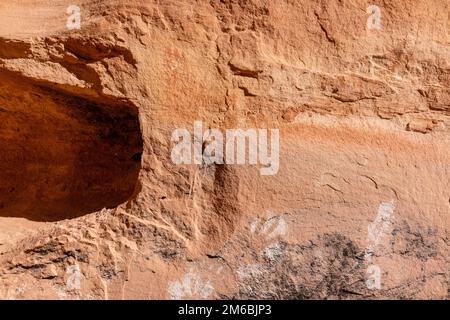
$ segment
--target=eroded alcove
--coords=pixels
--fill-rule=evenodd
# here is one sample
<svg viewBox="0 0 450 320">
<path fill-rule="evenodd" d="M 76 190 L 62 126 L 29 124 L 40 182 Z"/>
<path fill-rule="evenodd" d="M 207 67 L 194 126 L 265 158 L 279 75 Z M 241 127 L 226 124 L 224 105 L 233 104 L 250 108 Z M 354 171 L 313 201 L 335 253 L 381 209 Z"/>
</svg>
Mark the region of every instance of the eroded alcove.
<svg viewBox="0 0 450 320">
<path fill-rule="evenodd" d="M 106 208 L 112 208 L 128 200 L 134 193 L 137 183 L 143 145 L 137 109 L 131 102 L 109 98 L 96 98 L 70 93 L 38 83 L 29 83 L 13 76 L 0 75 L 0 217 L 21 217 L 36 221 L 54 221 L 76 217 Z"/>
</svg>

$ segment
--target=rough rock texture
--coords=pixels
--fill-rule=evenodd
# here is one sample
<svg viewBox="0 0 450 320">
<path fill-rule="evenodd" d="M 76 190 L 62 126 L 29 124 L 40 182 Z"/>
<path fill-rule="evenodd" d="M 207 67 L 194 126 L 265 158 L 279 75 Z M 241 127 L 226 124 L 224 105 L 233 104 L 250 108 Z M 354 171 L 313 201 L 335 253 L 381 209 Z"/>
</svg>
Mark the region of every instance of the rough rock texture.
<svg viewBox="0 0 450 320">
<path fill-rule="evenodd" d="M 315 1 L 275 0 L 129 0 L 77 0 L 82 16 L 81 30 L 66 30 L 66 9 L 73 0 L 1 1 L 0 11 L 0 299 L 48 298 L 61 299 L 174 299 L 179 298 L 324 299 L 405 298 L 448 299 L 450 275 L 450 2 L 446 0 L 325 0 Z M 280 169 L 275 176 L 261 176 L 257 167 L 222 165 L 174 165 L 170 159 L 172 130 L 191 127 L 196 119 L 213 128 L 280 128 Z M 367 30 L 367 8 L 372 3 L 381 8 L 381 30 Z M 371 288 L 366 284 L 371 265 L 380 267 L 381 288 Z"/>
</svg>

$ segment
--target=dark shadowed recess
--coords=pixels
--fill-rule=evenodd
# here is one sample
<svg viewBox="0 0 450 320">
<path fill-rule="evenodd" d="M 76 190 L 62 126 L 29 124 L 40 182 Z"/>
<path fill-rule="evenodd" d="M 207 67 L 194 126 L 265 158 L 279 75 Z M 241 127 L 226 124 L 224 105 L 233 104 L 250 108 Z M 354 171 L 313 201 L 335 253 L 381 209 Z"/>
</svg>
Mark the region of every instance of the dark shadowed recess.
<svg viewBox="0 0 450 320">
<path fill-rule="evenodd" d="M 143 146 L 137 107 L 130 102 L 118 99 L 91 97 L 76 94 L 34 83 L 23 83 L 20 78 L 0 76 L 0 217 L 22 217 L 36 221 L 55 221 L 77 217 L 106 208 L 113 208 L 130 199 L 136 190 Z"/>
</svg>

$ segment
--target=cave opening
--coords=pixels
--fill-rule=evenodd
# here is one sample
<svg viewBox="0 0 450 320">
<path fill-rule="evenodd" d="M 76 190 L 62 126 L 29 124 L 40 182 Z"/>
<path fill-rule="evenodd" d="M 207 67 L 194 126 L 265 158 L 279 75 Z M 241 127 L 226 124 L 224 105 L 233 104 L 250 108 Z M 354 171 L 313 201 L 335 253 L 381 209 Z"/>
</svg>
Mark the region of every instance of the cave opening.
<svg viewBox="0 0 450 320">
<path fill-rule="evenodd" d="M 143 147 L 138 111 L 135 105 L 128 101 L 104 97 L 100 98 L 61 90 L 35 83 L 27 83 L 20 78 L 0 76 L 0 217 L 20 217 L 35 221 L 57 221 L 77 217 L 106 208 L 113 208 L 131 199 L 137 190 Z"/>
</svg>

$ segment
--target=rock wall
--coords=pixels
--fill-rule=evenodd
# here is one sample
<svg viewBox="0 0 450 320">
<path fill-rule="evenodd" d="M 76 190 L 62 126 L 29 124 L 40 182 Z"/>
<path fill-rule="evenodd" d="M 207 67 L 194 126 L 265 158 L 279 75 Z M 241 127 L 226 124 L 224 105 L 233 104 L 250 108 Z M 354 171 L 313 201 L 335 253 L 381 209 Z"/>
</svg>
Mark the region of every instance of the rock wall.
<svg viewBox="0 0 450 320">
<path fill-rule="evenodd" d="M 285 0 L 228 0 L 76 1 L 80 14 L 80 28 L 67 27 L 77 10 L 67 10 L 73 1 L 26 0 L 0 4 L 0 167 L 0 299 L 244 299 L 449 299 L 450 268 L 450 32 L 450 2 L 439 0 L 333 0 L 307 1 Z M 279 129 L 279 167 L 273 175 L 261 175 L 260 165 L 222 163 L 176 164 L 171 156 L 174 146 L 173 131 L 185 128 L 193 134 L 195 121 L 202 123 L 204 129 Z"/>
</svg>

